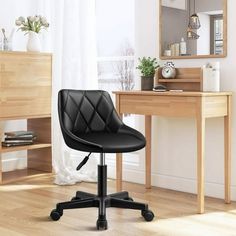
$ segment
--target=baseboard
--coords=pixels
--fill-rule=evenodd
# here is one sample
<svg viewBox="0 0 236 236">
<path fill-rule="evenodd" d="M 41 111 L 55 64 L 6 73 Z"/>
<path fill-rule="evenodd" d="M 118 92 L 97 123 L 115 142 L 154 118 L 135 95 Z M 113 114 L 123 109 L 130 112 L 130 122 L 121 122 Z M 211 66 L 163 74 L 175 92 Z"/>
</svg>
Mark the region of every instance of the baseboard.
<svg viewBox="0 0 236 236">
<path fill-rule="evenodd" d="M 164 175 L 153 173 L 151 177 L 152 179 L 152 186 L 154 186 L 185 192 L 192 193 L 196 194 L 196 190 L 197 184 L 195 179 L 190 179 L 174 176 L 168 175 Z M 20 158 L 16 158 L 6 159 L 2 161 L 2 167 L 4 172 L 12 171 L 16 169 L 22 169 L 26 168 L 27 159 L 25 156 Z M 205 182 L 205 195 L 222 199 L 224 198 L 224 184 Z M 123 169 L 123 180 L 131 182 L 136 183 L 144 184 L 145 175 L 144 171 L 139 171 L 131 169 Z M 109 166 L 108 171 L 108 178 L 115 178 L 116 170 L 114 166 Z M 236 201 L 236 186 L 232 185 L 231 188 L 231 196 L 232 200 Z"/>
<path fill-rule="evenodd" d="M 6 159 L 2 161 L 2 168 L 3 172 L 7 172 L 12 171 L 18 169 L 25 169 L 27 166 L 27 159 L 26 157 L 22 157 L 20 158 L 16 158 Z"/>
<path fill-rule="evenodd" d="M 190 179 L 174 176 L 168 175 L 164 175 L 153 173 L 151 177 L 152 181 L 152 186 L 154 186 L 173 190 L 185 192 L 192 193 L 196 194 L 197 184 L 196 179 Z M 208 196 L 223 199 L 224 197 L 224 186 L 223 184 L 215 183 L 205 182 L 205 195 Z M 140 171 L 128 169 L 124 169 L 123 172 L 123 180 L 136 183 L 144 184 L 145 175 L 144 171 Z M 109 166 L 108 171 L 108 177 L 111 178 L 115 178 L 116 168 L 115 170 L 114 166 Z M 236 186 L 231 186 L 231 196 L 232 200 L 236 201 Z"/>
</svg>

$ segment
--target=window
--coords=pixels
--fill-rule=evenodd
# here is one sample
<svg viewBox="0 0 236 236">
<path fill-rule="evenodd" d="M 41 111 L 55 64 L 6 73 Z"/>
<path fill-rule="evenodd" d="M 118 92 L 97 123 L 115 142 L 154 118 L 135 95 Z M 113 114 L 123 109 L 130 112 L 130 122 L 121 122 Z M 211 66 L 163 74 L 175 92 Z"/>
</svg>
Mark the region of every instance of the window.
<svg viewBox="0 0 236 236">
<path fill-rule="evenodd" d="M 97 33 L 98 63 L 98 78 L 99 88 L 109 91 L 116 90 L 131 90 L 134 86 L 134 0 L 96 0 L 96 29 Z"/>
<path fill-rule="evenodd" d="M 96 0 L 96 30 L 98 54 L 97 62 L 98 66 L 98 82 L 99 88 L 110 92 L 117 90 L 132 90 L 135 84 L 134 75 L 134 31 L 135 23 L 134 25 L 135 15 L 135 0 Z M 139 156 L 135 153 L 127 153 L 123 155 L 124 164 L 129 166 L 130 168 L 134 168 L 139 165 Z M 135 126 L 135 116 L 127 115 L 122 118 L 126 124 L 130 126 Z M 115 154 L 107 154 L 107 164 L 115 166 Z M 109 177 L 114 177 L 114 170 L 113 173 L 108 173 Z M 132 155 L 132 159 L 128 157 Z"/>
<path fill-rule="evenodd" d="M 211 54 L 222 55 L 223 53 L 223 15 L 215 15 L 211 16 Z"/>
</svg>

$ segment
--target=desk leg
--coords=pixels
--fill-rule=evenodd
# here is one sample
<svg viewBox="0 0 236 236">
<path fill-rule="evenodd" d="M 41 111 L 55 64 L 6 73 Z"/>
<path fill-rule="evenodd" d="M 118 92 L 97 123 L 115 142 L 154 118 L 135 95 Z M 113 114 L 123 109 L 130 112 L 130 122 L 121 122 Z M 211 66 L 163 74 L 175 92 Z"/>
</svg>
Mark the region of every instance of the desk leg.
<svg viewBox="0 0 236 236">
<path fill-rule="evenodd" d="M 228 96 L 228 115 L 224 117 L 224 148 L 225 154 L 224 152 L 225 158 L 224 156 L 225 168 L 225 203 L 230 203 L 231 201 L 231 193 L 230 189 L 231 183 L 231 96 Z"/>
<path fill-rule="evenodd" d="M 145 119 L 145 128 L 146 146 L 145 150 L 146 160 L 146 181 L 146 188 L 149 189 L 151 188 L 151 123 L 151 116 L 147 116 L 146 114 Z"/>
<path fill-rule="evenodd" d="M 205 145 L 205 118 L 200 115 L 197 118 L 197 188 L 198 208 L 198 213 L 204 213 L 204 171 Z"/>
<path fill-rule="evenodd" d="M 116 154 L 116 188 L 117 192 L 123 191 L 122 190 L 122 155 L 123 154 L 120 153 Z"/>
<path fill-rule="evenodd" d="M 116 186 L 117 192 L 120 192 L 122 189 L 122 155 L 123 154 L 120 153 L 116 154 Z M 118 95 L 116 95 L 116 108 L 117 112 L 119 115 L 122 121 L 123 118 L 123 114 L 120 111 L 120 96 Z"/>
<path fill-rule="evenodd" d="M 2 156 L 0 152 L 0 186 L 2 183 L 3 179 L 2 176 L 3 178 L 2 165 Z M 1 149 L 1 148 L 0 147 L 0 149 Z"/>
</svg>

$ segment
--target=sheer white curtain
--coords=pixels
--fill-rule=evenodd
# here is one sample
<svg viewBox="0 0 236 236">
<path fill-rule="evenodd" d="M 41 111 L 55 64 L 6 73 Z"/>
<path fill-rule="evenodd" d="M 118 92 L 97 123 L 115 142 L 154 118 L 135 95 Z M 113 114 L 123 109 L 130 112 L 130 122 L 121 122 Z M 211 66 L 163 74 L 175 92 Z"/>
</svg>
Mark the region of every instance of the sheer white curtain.
<svg viewBox="0 0 236 236">
<path fill-rule="evenodd" d="M 76 168 L 79 163 L 87 153 L 77 152 L 67 148 L 63 140 L 59 125 L 57 111 L 57 94 L 59 90 L 63 88 L 82 89 L 97 89 L 98 85 L 97 78 L 97 65 L 96 48 L 95 25 L 95 0 L 58 0 L 48 1 L 44 0 L 44 7 L 48 9 L 48 4 L 51 4 L 51 30 L 52 36 L 51 40 L 53 56 L 53 89 L 52 93 L 53 107 L 52 112 L 53 138 L 53 166 L 56 174 L 55 183 L 60 185 L 67 184 L 73 184 L 80 181 L 96 181 L 97 170 L 96 166 L 97 162 L 96 159 L 91 156 L 87 164 L 78 172 Z"/>
</svg>

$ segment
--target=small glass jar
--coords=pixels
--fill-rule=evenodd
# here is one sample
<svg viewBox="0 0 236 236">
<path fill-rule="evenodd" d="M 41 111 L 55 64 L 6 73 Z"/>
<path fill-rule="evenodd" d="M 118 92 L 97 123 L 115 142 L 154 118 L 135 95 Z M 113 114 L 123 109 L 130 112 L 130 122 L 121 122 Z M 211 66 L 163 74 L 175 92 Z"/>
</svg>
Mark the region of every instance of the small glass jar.
<svg viewBox="0 0 236 236">
<path fill-rule="evenodd" d="M 6 38 L 4 38 L 3 41 L 3 50 L 6 51 L 12 51 L 12 41 L 10 39 Z"/>
<path fill-rule="evenodd" d="M 3 49 L 3 40 L 4 39 L 0 38 L 0 51 L 4 50 Z"/>
</svg>

